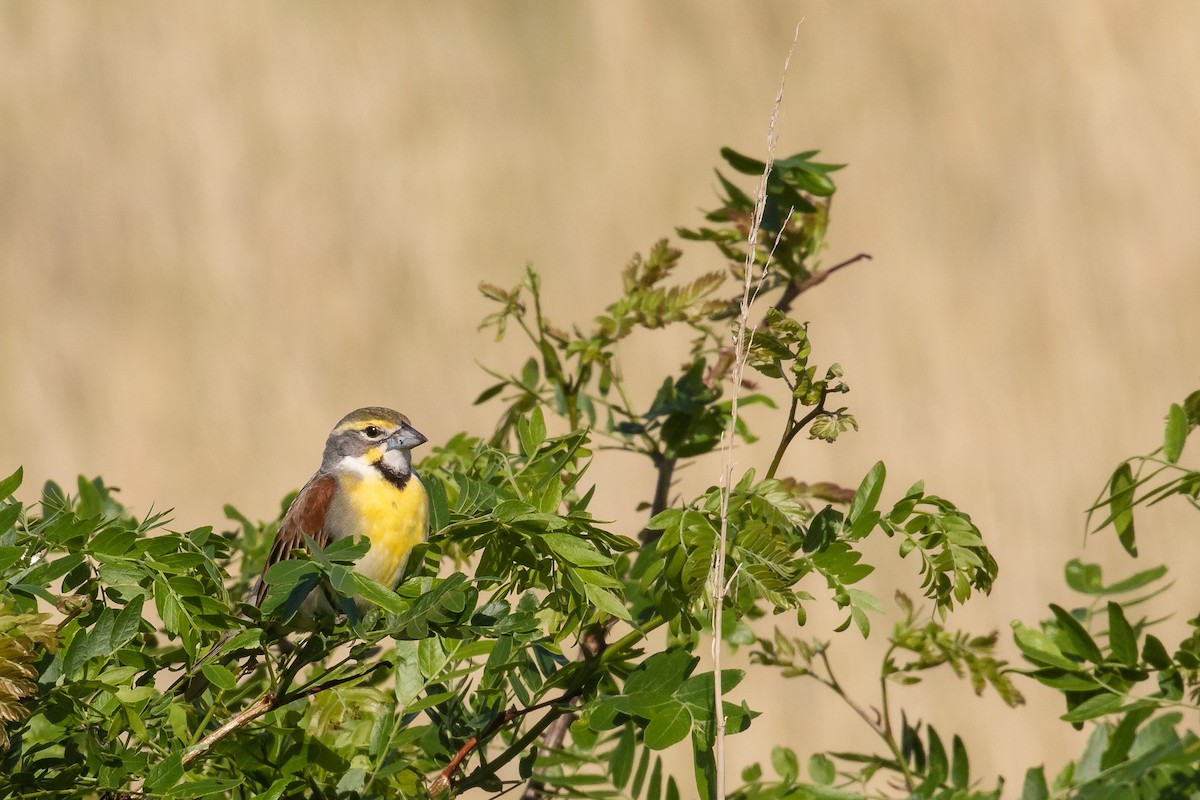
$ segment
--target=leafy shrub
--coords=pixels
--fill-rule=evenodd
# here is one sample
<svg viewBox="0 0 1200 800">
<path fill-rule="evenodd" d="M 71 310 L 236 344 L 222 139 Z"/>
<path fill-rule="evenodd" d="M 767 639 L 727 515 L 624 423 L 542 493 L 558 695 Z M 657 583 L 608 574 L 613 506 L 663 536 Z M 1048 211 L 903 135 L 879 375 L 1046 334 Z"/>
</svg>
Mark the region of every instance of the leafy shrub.
<svg viewBox="0 0 1200 800">
<path fill-rule="evenodd" d="M 621 273 L 621 292 L 593 322 L 555 323 L 542 307 L 541 277 L 531 267 L 512 288 L 480 287 L 496 305 L 482 326 L 524 338 L 530 355 L 516 370 L 499 370 L 476 402 L 499 405 L 497 426 L 488 435 L 459 434 L 436 448 L 418 465 L 431 497 L 431 530 L 395 592 L 353 572 L 368 544 L 343 541 L 272 567 L 270 592 L 261 610 L 244 601 L 291 496 L 272 521 L 256 522 L 228 507 L 235 531 L 167 531 L 165 516 L 134 517 L 103 481 L 80 479 L 72 497 L 52 482 L 29 505 L 17 500 L 21 470 L 0 483 L 0 790 L 5 797 L 394 797 L 523 787 L 530 796 L 673 798 L 718 794 L 720 737 L 743 732 L 758 714 L 737 698 L 743 671 L 704 669 L 701 657 L 715 631 L 728 646 L 748 648 L 755 668 L 815 681 L 840 695 L 878 739 L 878 752 L 811 754 L 803 770 L 795 752 L 779 746 L 771 754 L 772 777 L 755 765 L 726 794 L 736 798 L 997 797 L 971 775 L 965 741 L 910 721 L 889 693 L 943 668 L 1013 705 L 1023 702 L 1011 668 L 997 656 L 997 634 L 974 635 L 947 628 L 947 612 L 993 585 L 998 569 L 971 517 L 918 482 L 889 507 L 881 506 L 887 470 L 877 463 L 854 489 L 780 474 L 784 455 L 800 436 L 827 443 L 858 427 L 848 409 L 832 402 L 850 392 L 840 365 L 815 360 L 809 330 L 787 315 L 796 298 L 862 258 L 822 265 L 836 166 L 817 162 L 815 150 L 774 162 L 761 204 L 720 172 L 720 205 L 681 238 L 714 244 L 729 262 L 727 271 L 679 280 L 683 252 L 664 239 L 633 258 Z M 1023 796 L 1184 796 L 1194 784 L 1196 737 L 1179 726 L 1195 702 L 1200 633 L 1171 652 L 1128 612 L 1163 576 L 1158 568 L 1106 586 L 1097 568 L 1073 561 L 1067 579 L 1091 604 L 1014 630 L 1030 676 L 1064 694 L 1068 723 L 1099 720 L 1086 753 L 1048 784 L 1040 767 L 1026 774 Z M 843 615 L 833 637 L 867 637 L 882 604 L 858 584 L 871 572 L 862 543 L 880 535 L 916 567 L 923 606 L 901 593 L 872 708 L 838 680 L 827 656 L 834 640 L 795 638 L 769 622 L 781 614 L 804 625 L 814 603 L 832 604 Z M 1171 494 L 1195 501 L 1200 479 L 1176 463 L 1197 415 L 1196 396 L 1172 409 L 1162 455 L 1122 464 L 1097 508 L 1133 553 L 1133 509 Z M 755 435 L 739 410 L 753 404 L 777 410 L 773 461 L 687 499 L 671 496 L 677 469 Z M 609 452 L 648 459 L 657 477 L 638 518 L 609 523 L 592 517 L 588 466 Z M 654 396 L 635 397 L 622 377 L 621 343 L 672 326 L 692 334 L 678 372 L 664 376 Z M 365 596 L 374 610 L 316 632 L 287 634 L 275 622 L 320 581 L 335 592 Z M 732 337 L 748 287 L 771 305 L 741 351 Z M 683 742 L 693 750 L 692 776 L 668 775 L 660 753 Z M 767 165 L 726 149 L 722 154 L 734 172 L 761 176 Z"/>
</svg>

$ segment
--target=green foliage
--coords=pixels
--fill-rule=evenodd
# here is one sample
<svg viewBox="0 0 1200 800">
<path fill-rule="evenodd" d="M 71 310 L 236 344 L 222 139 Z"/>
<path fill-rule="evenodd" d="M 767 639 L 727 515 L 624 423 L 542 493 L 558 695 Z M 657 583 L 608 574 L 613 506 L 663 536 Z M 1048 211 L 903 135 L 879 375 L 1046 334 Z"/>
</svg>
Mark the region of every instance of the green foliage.
<svg viewBox="0 0 1200 800">
<path fill-rule="evenodd" d="M 814 162 L 817 151 L 806 151 L 774 162 L 766 182 L 760 236 L 754 245 L 754 263 L 760 267 L 772 264 L 765 287 L 767 291 L 793 284 L 800 284 L 811 277 L 819 266 L 818 256 L 823 248 L 831 201 L 836 187 L 830 175 L 844 166 Z M 716 245 L 732 265 L 744 265 L 747 259 L 751 229 L 754 219 L 756 197 L 740 188 L 718 171 L 717 176 L 723 190 L 720 207 L 706 214 L 706 221 L 716 226 L 694 229 L 678 228 L 677 233 L 684 239 L 710 242 Z M 733 171 L 758 178 L 764 174 L 765 163 L 724 147 L 720 153 Z"/>
<path fill-rule="evenodd" d="M 717 795 L 717 738 L 743 732 L 760 715 L 739 697 L 743 671 L 706 668 L 716 588 L 725 596 L 718 634 L 728 647 L 748 647 L 754 668 L 837 694 L 871 732 L 873 745 L 851 752 L 801 754 L 779 745 L 726 793 L 735 798 L 997 798 L 1001 789 L 972 774 L 966 741 L 924 723 L 898 705 L 903 688 L 935 675 L 962 678 L 976 694 L 992 689 L 1010 706 L 1024 701 L 993 633 L 980 636 L 947 627 L 949 612 L 994 584 L 998 569 L 971 517 L 919 483 L 885 503 L 887 468 L 874 464 L 855 489 L 785 475 L 784 456 L 802 431 L 827 444 L 858 425 L 852 414 L 828 401 L 849 391 L 839 365 L 817 366 L 809 328 L 787 316 L 792 301 L 837 270 L 820 268 L 836 169 L 805 152 L 779 161 L 766 181 L 761 238 L 751 237 L 755 198 L 722 175 L 720 207 L 681 237 L 714 244 L 740 280 L 749 254 L 766 313 L 744 358 L 763 380 L 739 404 L 786 410 L 771 463 L 686 498 L 671 496 L 675 470 L 704 462 L 734 437 L 751 442 L 763 417 L 733 411 L 731 329 L 741 294 L 722 272 L 687 277 L 682 251 L 663 239 L 624 266 L 619 294 L 591 324 L 555 325 L 543 311 L 541 276 L 530 266 L 514 288 L 480 287 L 497 308 L 482 321 L 500 337 L 517 330 L 529 347 L 518 369 L 490 371 L 495 381 L 476 401 L 498 403 L 498 423 L 488 436 L 462 433 L 431 449 L 417 466 L 431 498 L 431 536 L 414 553 L 396 590 L 363 578 L 353 567 L 370 545 L 344 540 L 272 566 L 262 608 L 247 602 L 292 494 L 270 520 L 258 522 L 227 506 L 234 531 L 171 531 L 164 515 L 135 518 L 103 481 L 80 479 L 73 495 L 50 482 L 33 503 L 18 501 L 22 472 L 0 480 L 0 795 L 7 797 L 419 797 L 478 789 L 496 793 L 521 787 L 539 796 L 664 800 Z M 1164 588 L 1161 568 L 1105 585 L 1099 567 L 1072 561 L 1066 582 L 1089 600 L 1082 608 L 1054 607 L 1040 626 L 1013 625 L 1028 677 L 1063 694 L 1066 723 L 1095 725 L 1087 751 L 1049 783 L 1042 767 L 1026 774 L 1022 797 L 1185 796 L 1195 783 L 1196 736 L 1182 722 L 1200 698 L 1200 616 L 1190 637 L 1169 649 L 1133 611 Z M 1160 451 L 1122 463 L 1094 508 L 1132 553 L 1137 507 L 1180 494 L 1195 506 L 1200 479 L 1179 463 L 1200 412 L 1200 392 L 1170 409 Z M 899 592 L 875 688 L 840 683 L 830 653 L 854 650 L 884 618 L 883 606 L 864 581 L 888 553 L 912 566 L 912 585 Z M 591 515 L 590 465 L 607 456 L 646 458 L 657 476 L 637 517 L 607 523 Z M 679 325 L 692 333 L 679 367 L 643 397 L 624 382 L 620 352 Z M 321 591 L 344 613 L 311 631 L 288 625 L 310 591 Z M 797 635 L 816 603 L 838 610 L 840 625 Z M 669 775 L 662 752 L 675 746 L 691 750 L 692 775 Z M 765 165 L 727 149 L 721 154 L 736 173 L 760 175 Z"/>
<path fill-rule="evenodd" d="M 1139 606 L 1171 589 L 1164 566 L 1148 568 L 1108 584 L 1099 565 L 1073 560 L 1066 567 L 1065 583 L 1084 598 L 1084 604 L 1072 608 L 1050 605 L 1051 616 L 1036 626 L 1013 622 L 1015 641 L 1028 665 L 1027 675 L 1062 694 L 1065 710 L 1062 719 L 1078 728 L 1092 722 L 1093 728 L 1085 752 L 1048 783 L 1043 768 L 1031 769 L 1026 776 L 1021 800 L 1067 796 L 1083 798 L 1136 797 L 1177 798 L 1192 797 L 1200 790 L 1200 742 L 1193 727 L 1183 725 L 1200 707 L 1200 615 L 1190 620 L 1191 634 L 1171 648 L 1152 632 L 1157 622 L 1138 613 Z M 1095 513 L 1107 514 L 1095 531 L 1111 527 L 1130 556 L 1137 553 L 1133 519 L 1138 508 L 1178 496 L 1196 510 L 1200 472 L 1178 464 L 1187 438 L 1200 422 L 1200 392 L 1194 392 L 1181 404 L 1173 404 L 1168 411 L 1163 445 L 1148 455 L 1123 461 L 1115 470 L 1098 502 L 1089 510 L 1089 529 Z"/>
<path fill-rule="evenodd" d="M 897 721 L 891 715 L 891 685 L 908 686 L 922 681 L 928 672 L 947 665 L 958 678 L 967 677 L 977 695 L 990 685 L 1010 707 L 1025 701 L 1014 685 L 1006 663 L 995 655 L 997 635 L 977 636 L 945 629 L 940 623 L 925 617 L 903 593 L 897 593 L 897 602 L 905 616 L 894 625 L 879 672 L 877 713 L 868 712 L 838 679 L 830 655 L 832 642 L 789 636 L 777 630 L 771 638 L 760 637 L 751 653 L 752 662 L 779 669 L 784 678 L 810 678 L 840 696 L 862 719 L 886 748 L 887 754 L 833 753 L 810 762 L 811 782 L 798 781 L 796 770 L 780 770 L 778 759 L 772 758 L 782 781 L 776 784 L 761 784 L 761 771 L 751 771 L 745 796 L 830 797 L 851 798 L 871 795 L 872 782 L 879 773 L 898 775 L 914 797 L 930 798 L 973 797 L 998 797 L 998 791 L 973 793 L 965 743 L 954 735 L 949 757 L 940 734 L 931 726 L 910 722 L 903 713 Z"/>
<path fill-rule="evenodd" d="M 1133 511 L 1137 505 L 1153 505 L 1173 496 L 1184 496 L 1195 508 L 1200 497 L 1200 472 L 1178 464 L 1188 436 L 1200 422 L 1200 390 L 1190 393 L 1182 404 L 1172 404 L 1168 411 L 1162 446 L 1146 455 L 1128 459 L 1120 463 L 1113 473 L 1105 490 L 1088 512 L 1088 527 L 1096 532 L 1112 525 L 1122 545 L 1130 555 L 1137 556 Z M 1100 523 L 1092 528 L 1093 521 L 1098 514 L 1104 514 Z"/>
</svg>

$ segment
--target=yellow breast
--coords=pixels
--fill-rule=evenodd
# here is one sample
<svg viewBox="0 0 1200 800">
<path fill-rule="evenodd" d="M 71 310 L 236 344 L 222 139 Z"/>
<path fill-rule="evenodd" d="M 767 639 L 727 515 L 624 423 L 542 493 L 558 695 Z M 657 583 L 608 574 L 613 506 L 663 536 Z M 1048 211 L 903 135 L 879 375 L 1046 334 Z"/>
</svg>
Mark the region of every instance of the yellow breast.
<svg viewBox="0 0 1200 800">
<path fill-rule="evenodd" d="M 401 490 L 380 476 L 343 475 L 339 477 L 340 485 L 327 517 L 326 528 L 331 539 L 365 536 L 371 541 L 371 550 L 356 564 L 358 572 L 388 587 L 395 587 L 413 547 L 425 539 L 428 525 L 428 499 L 424 486 L 414 473 Z"/>
</svg>

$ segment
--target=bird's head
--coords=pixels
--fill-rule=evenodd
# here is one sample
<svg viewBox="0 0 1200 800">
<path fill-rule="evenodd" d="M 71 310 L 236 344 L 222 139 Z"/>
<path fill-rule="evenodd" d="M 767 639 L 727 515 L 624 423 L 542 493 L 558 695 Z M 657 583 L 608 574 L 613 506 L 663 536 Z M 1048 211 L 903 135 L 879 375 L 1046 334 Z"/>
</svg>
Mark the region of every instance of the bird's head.
<svg viewBox="0 0 1200 800">
<path fill-rule="evenodd" d="M 413 427 L 406 416 L 391 409 L 380 407 L 365 407 L 352 412 L 344 417 L 334 428 L 327 439 L 323 462 L 324 468 L 339 468 L 362 472 L 371 468 L 384 468 L 394 472 L 402 473 L 411 470 L 411 449 L 427 441 L 426 437 Z"/>
</svg>

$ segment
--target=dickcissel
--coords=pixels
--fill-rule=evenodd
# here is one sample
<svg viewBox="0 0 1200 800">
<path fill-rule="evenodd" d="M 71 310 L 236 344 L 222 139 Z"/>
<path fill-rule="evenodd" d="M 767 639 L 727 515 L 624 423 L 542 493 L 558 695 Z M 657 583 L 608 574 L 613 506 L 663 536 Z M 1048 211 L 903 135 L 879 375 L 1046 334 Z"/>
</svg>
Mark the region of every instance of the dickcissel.
<svg viewBox="0 0 1200 800">
<path fill-rule="evenodd" d="M 367 537 L 372 544 L 368 552 L 355 564 L 356 571 L 391 589 L 396 587 L 412 549 L 426 538 L 429 517 L 428 496 L 420 479 L 412 469 L 411 450 L 427 441 L 400 412 L 380 407 L 366 407 L 347 414 L 328 435 L 320 468 L 300 491 L 283 518 L 252 598 L 260 608 L 269 590 L 265 574 L 272 565 L 306 550 L 308 536 L 322 547 L 346 537 Z M 338 613 L 323 587 L 317 587 L 304 599 L 290 625 L 299 628 L 312 628 L 318 619 L 333 617 Z M 230 630 L 172 686 L 172 690 L 182 686 L 185 698 L 192 701 L 208 687 L 208 681 L 198 670 L 234 636 Z M 366 602 L 355 600 L 361 612 Z"/>
<path fill-rule="evenodd" d="M 254 594 L 254 603 L 260 607 L 267 594 L 266 569 L 306 549 L 308 536 L 322 547 L 347 537 L 370 539 L 370 550 L 356 563 L 357 572 L 391 589 L 396 587 L 413 547 L 426 539 L 429 515 L 428 497 L 422 482 L 412 469 L 411 450 L 427 441 L 402 414 L 388 408 L 368 407 L 355 410 L 341 419 L 328 436 L 320 468 L 302 488 L 282 520 Z M 295 623 L 302 626 L 311 625 L 314 619 L 336 613 L 326 593 L 319 588 L 311 591 L 300 606 Z M 366 602 L 357 600 L 361 612 Z"/>
</svg>

